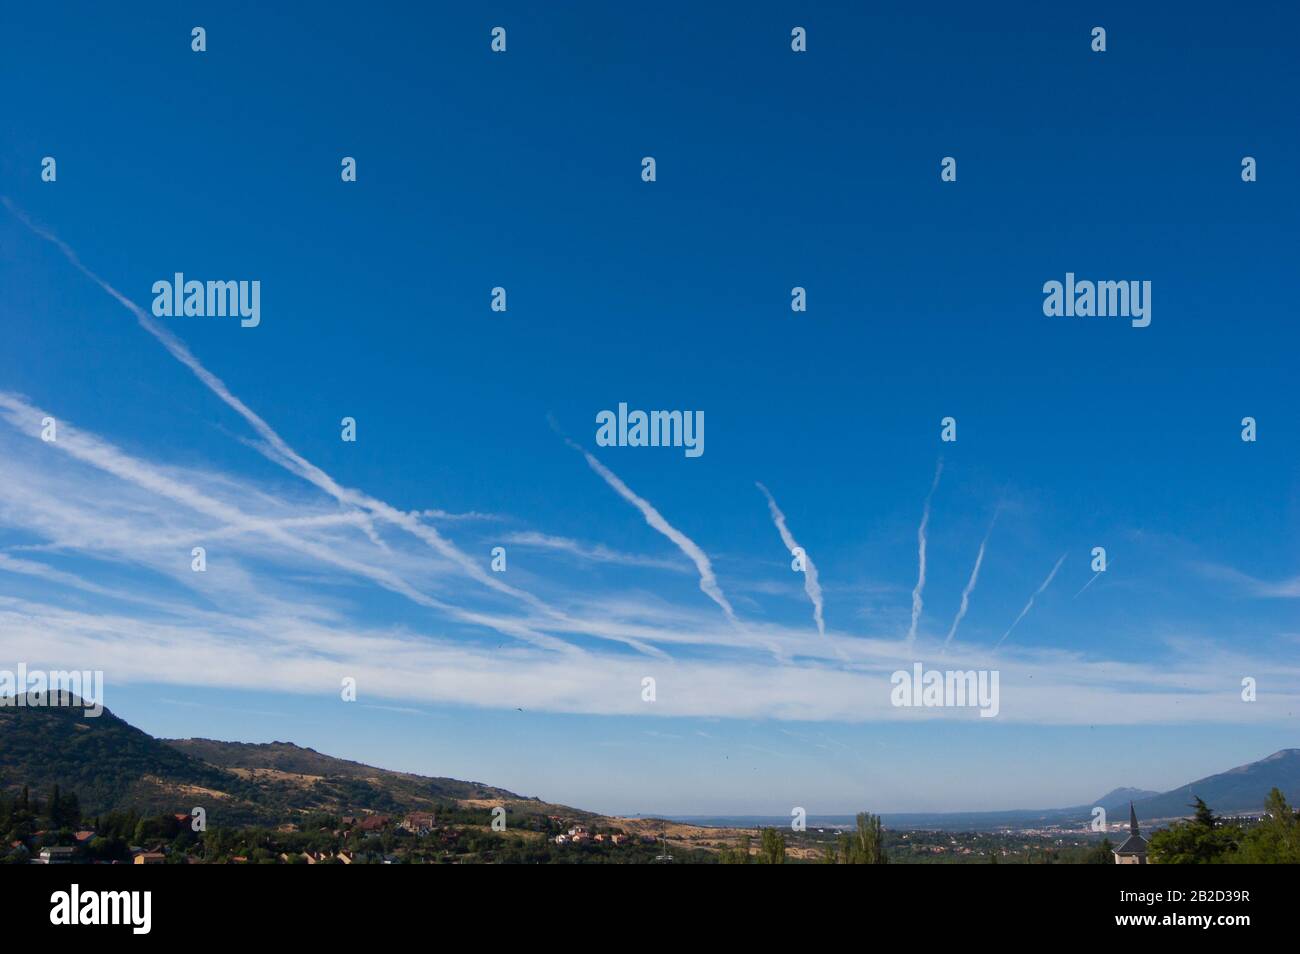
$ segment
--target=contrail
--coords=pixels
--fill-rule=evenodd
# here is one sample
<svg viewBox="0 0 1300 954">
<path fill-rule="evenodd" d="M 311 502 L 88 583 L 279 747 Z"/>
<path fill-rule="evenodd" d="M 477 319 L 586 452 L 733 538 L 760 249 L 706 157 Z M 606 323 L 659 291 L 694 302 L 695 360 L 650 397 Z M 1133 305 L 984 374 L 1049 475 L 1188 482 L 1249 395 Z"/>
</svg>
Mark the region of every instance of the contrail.
<svg viewBox="0 0 1300 954">
<path fill-rule="evenodd" d="M 976 585 L 979 573 L 986 550 L 986 546 L 998 516 L 999 512 L 995 511 L 994 517 L 986 534 L 980 545 L 972 572 L 965 588 L 962 592 L 960 606 L 945 641 L 944 648 L 946 649 L 953 639 L 960 623 L 966 614 L 968 609 L 970 597 Z"/>
<path fill-rule="evenodd" d="M 400 527 L 426 543 L 483 585 L 521 600 L 555 618 L 564 617 L 535 596 L 502 582 L 431 527 L 422 523 L 415 517 L 361 492 L 340 486 L 325 472 L 298 454 L 270 425 L 232 393 L 222 380 L 207 370 L 184 344 L 150 315 L 83 264 L 73 249 L 50 231 L 34 223 L 6 197 L 0 197 L 7 209 L 35 234 L 54 244 L 75 267 L 102 288 L 135 316 L 139 324 L 163 345 L 171 355 L 187 367 L 204 385 L 248 422 L 266 443 L 255 447 L 265 456 L 318 487 L 342 504 L 360 509 Z"/>
<path fill-rule="evenodd" d="M 154 337 L 220 399 L 248 422 L 265 442 L 252 445 L 267 458 L 318 487 L 343 505 L 358 509 L 366 523 L 376 516 L 405 530 L 460 567 L 466 574 L 489 588 L 520 600 L 573 632 L 602 635 L 598 628 L 553 608 L 533 594 L 502 582 L 413 513 L 404 512 L 362 492 L 340 486 L 325 472 L 298 454 L 260 417 L 231 392 L 224 382 L 206 369 L 181 341 L 146 312 L 83 264 L 73 249 L 50 231 L 34 223 L 6 197 L 0 195 L 0 202 L 33 233 L 55 245 L 70 263 L 104 290 L 135 316 L 139 324 Z M 622 639 L 626 643 L 649 655 L 666 656 L 661 650 L 636 640 Z M 488 619 L 447 604 L 439 607 L 472 622 Z"/>
<path fill-rule="evenodd" d="M 108 442 L 75 429 L 65 421 L 61 425 L 59 440 L 49 446 L 101 471 L 229 525 L 247 524 L 250 518 L 234 506 L 209 496 L 201 491 L 132 457 Z M 463 610 L 416 589 L 398 574 L 350 558 L 328 546 L 294 536 L 282 525 L 272 522 L 259 529 L 271 539 L 317 559 L 361 576 L 424 607 L 444 612 L 458 619 L 487 627 L 554 651 L 580 654 L 579 650 L 567 642 L 535 631 L 526 625 L 508 621 L 494 621 L 487 615 Z M 46 416 L 45 412 L 6 392 L 0 392 L 0 414 L 16 428 L 21 428 L 23 421 Z"/>
<path fill-rule="evenodd" d="M 1075 599 L 1091 586 L 1101 574 L 1101 572 L 1095 572 L 1094 574 L 1075 595 L 1072 599 Z"/>
<path fill-rule="evenodd" d="M 1063 553 L 1045 580 L 1029 599 L 1024 608 L 1016 619 L 995 645 L 994 649 L 998 648 L 1016 626 L 1025 616 L 1033 605 L 1035 600 L 1050 584 L 1060 568 L 1069 552 Z"/>
<path fill-rule="evenodd" d="M 563 438 L 569 446 L 583 455 L 590 467 L 617 493 L 641 512 L 648 525 L 668 538 L 695 564 L 698 572 L 700 589 L 722 608 L 729 620 L 735 624 L 739 622 L 731 605 L 720 588 L 708 557 L 697 544 L 674 527 L 647 501 L 636 494 L 616 475 L 606 467 L 590 453 L 569 438 Z"/>
<path fill-rule="evenodd" d="M 923 606 L 922 595 L 926 578 L 926 531 L 930 514 L 931 500 L 939 482 L 943 464 L 940 457 L 931 487 L 924 504 L 922 519 L 918 529 L 918 581 L 912 593 L 912 610 L 911 621 L 906 639 L 909 647 L 914 643 Z"/>
<path fill-rule="evenodd" d="M 94 468 L 219 521 L 223 526 L 213 531 L 211 536 L 222 536 L 232 532 L 257 532 L 286 547 L 362 577 L 425 608 L 435 610 L 466 623 L 487 628 L 546 649 L 576 657 L 587 655 L 580 647 L 542 632 L 532 620 L 519 621 L 486 613 L 462 609 L 419 590 L 397 572 L 348 557 L 338 548 L 294 535 L 290 529 L 326 518 L 318 517 L 279 520 L 255 518 L 200 489 L 123 452 L 113 444 L 75 428 L 65 419 L 60 420 L 59 440 L 49 445 Z M 619 642 L 647 655 L 669 660 L 668 654 L 638 638 L 609 631 L 607 627 L 553 612 L 549 615 L 571 632 Z M 0 418 L 22 432 L 29 421 L 47 416 L 45 411 L 28 404 L 21 396 L 0 390 Z M 0 554 L 0 569 L 5 568 L 4 557 Z M 356 513 L 353 520 L 361 520 L 364 515 Z M 137 543 L 148 539 L 135 537 Z"/>
<path fill-rule="evenodd" d="M 825 636 L 823 593 L 818 580 L 817 570 L 810 556 L 804 550 L 804 588 L 813 605 L 814 612 L 813 616 L 820 635 Z M 785 516 L 764 484 L 757 481 L 756 485 L 766 497 L 773 520 L 784 544 L 788 550 L 801 549 L 786 524 Z"/>
</svg>

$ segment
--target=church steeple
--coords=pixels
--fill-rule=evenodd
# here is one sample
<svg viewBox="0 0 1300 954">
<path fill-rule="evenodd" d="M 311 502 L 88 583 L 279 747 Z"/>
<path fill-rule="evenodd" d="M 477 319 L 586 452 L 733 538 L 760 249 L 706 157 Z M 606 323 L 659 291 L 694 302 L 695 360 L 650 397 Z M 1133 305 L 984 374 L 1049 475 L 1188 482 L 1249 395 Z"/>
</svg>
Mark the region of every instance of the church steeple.
<svg viewBox="0 0 1300 954">
<path fill-rule="evenodd" d="M 1130 800 L 1130 835 L 1120 847 L 1114 850 L 1116 864 L 1147 864 L 1146 848 L 1148 843 L 1141 835 L 1134 805 Z"/>
</svg>

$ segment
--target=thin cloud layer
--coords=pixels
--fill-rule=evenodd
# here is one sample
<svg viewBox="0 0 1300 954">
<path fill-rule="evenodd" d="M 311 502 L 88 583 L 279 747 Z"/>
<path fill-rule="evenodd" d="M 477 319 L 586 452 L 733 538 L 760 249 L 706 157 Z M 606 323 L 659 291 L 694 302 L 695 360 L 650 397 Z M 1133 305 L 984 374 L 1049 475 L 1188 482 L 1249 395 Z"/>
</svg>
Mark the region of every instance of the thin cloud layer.
<svg viewBox="0 0 1300 954">
<path fill-rule="evenodd" d="M 121 447 L 18 394 L 0 392 L 0 525 L 13 539 L 0 554 L 0 653 L 57 668 L 104 668 L 113 684 L 148 682 L 335 695 L 341 675 L 358 677 L 363 698 L 577 713 L 862 721 L 970 717 L 972 712 L 900 711 L 889 704 L 891 673 L 910 664 L 919 633 L 927 571 L 927 523 L 943 465 L 938 463 L 918 531 L 918 574 L 906 647 L 896 640 L 897 603 L 853 632 L 825 633 L 822 583 L 811 559 L 804 580 L 817 631 L 760 618 L 741 627 L 706 553 L 592 455 L 578 447 L 591 469 L 688 558 L 703 592 L 722 610 L 631 587 L 604 594 L 566 584 L 572 573 L 543 574 L 550 564 L 516 571 L 523 585 L 505 584 L 424 520 L 454 521 L 468 534 L 495 514 L 404 511 L 338 482 L 300 455 L 156 320 L 82 265 L 70 247 L 22 218 L 133 316 L 169 353 L 254 429 L 256 451 L 303 481 L 292 490 L 228 473 L 182 466 Z M 1039 723 L 1238 722 L 1285 716 L 1300 696 L 1300 671 L 1189 639 L 1184 647 L 1170 642 L 1158 664 L 1134 665 L 1083 654 L 1015 647 L 995 658 L 991 649 L 962 648 L 960 666 L 1001 670 L 1004 719 Z M 681 563 L 522 529 L 504 538 L 515 544 L 591 562 L 689 572 Z M 1246 708 L 1224 689 L 1223 672 L 1270 672 L 1269 698 Z M 1232 580 L 1262 599 L 1290 598 L 1297 592 L 1293 578 L 1267 583 L 1238 574 Z M 945 644 L 951 643 L 968 609 L 986 554 L 986 533 Z M 798 546 L 774 497 L 759 484 L 784 545 Z M 1000 647 L 1057 575 L 1063 555 L 996 646 Z M 659 703 L 648 714 L 638 690 L 647 673 L 659 681 Z M 208 570 L 195 574 L 188 563 L 192 544 L 209 547 Z M 41 442 L 38 422 L 48 414 L 59 417 L 58 441 Z"/>
<path fill-rule="evenodd" d="M 586 544 L 578 540 L 531 531 L 510 533 L 504 538 L 505 542 L 522 547 L 541 549 L 568 554 L 582 561 L 637 567 L 660 569 L 672 572 L 690 572 L 682 563 L 664 559 L 621 552 L 600 544 Z"/>
<path fill-rule="evenodd" d="M 968 711 L 898 710 L 889 704 L 891 672 L 910 667 L 910 658 L 881 617 L 879 631 L 821 635 L 804 626 L 754 622 L 741 633 L 716 611 L 620 594 L 551 595 L 561 609 L 551 614 L 482 592 L 482 605 L 462 605 L 467 589 L 452 563 L 431 561 L 418 541 L 386 551 L 374 546 L 358 525 L 327 496 L 312 503 L 230 475 L 179 468 L 131 454 L 61 419 L 58 441 L 46 445 L 37 434 L 45 410 L 13 394 L 0 394 L 0 479 L 9 490 L 0 504 L 0 524 L 41 542 L 0 553 L 0 657 L 55 668 L 105 669 L 111 707 L 113 686 L 150 683 L 336 695 L 342 676 L 357 678 L 362 700 L 387 704 L 449 704 L 568 713 L 867 722 L 971 717 Z M 1025 722 L 1073 724 L 1284 719 L 1300 698 L 1300 669 L 1213 649 L 1195 640 L 1157 664 L 1137 665 L 1059 651 L 1018 648 L 994 659 L 990 650 L 963 646 L 958 666 L 1002 671 L 1001 718 Z M 1224 691 L 1223 673 L 1265 670 L 1276 687 L 1252 710 Z M 383 600 L 409 602 L 428 611 L 424 622 L 384 626 L 370 622 L 372 601 L 356 602 L 368 588 Z M 659 700 L 649 714 L 639 696 L 640 680 L 648 674 L 658 680 Z M 209 543 L 207 573 L 190 571 L 191 543 Z M 751 633 L 797 662 L 778 665 L 754 647 Z M 548 640 L 579 635 L 591 645 L 559 652 Z M 622 651 L 632 645 L 673 650 L 648 656 Z M 92 576 L 68 568 L 73 560 L 96 567 Z"/>
</svg>

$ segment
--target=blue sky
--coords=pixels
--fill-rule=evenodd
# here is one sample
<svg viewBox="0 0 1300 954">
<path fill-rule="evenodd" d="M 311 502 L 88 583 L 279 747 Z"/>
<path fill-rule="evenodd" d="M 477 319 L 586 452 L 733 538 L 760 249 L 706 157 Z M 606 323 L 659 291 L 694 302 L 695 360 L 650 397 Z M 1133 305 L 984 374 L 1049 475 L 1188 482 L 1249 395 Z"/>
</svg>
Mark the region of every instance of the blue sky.
<svg viewBox="0 0 1300 954">
<path fill-rule="evenodd" d="M 1299 426 L 1294 402 L 1296 165 L 1294 12 L 1281 4 L 1240 4 L 1229 19 L 1178 6 L 1011 4 L 1002 9 L 766 3 L 709 10 L 668 2 L 649 12 L 611 5 L 324 9 L 308 19 L 254 5 L 147 5 L 130 23 L 94 4 L 6 9 L 0 16 L 0 76 L 8 95 L 0 158 L 0 280 L 0 663 L 105 669 L 108 707 L 155 735 L 291 741 L 386 767 L 475 779 L 599 810 L 677 813 L 972 809 L 1082 803 L 1117 785 L 1168 788 L 1296 744 L 1300 701 Z M 918 660 L 935 667 L 1000 671 L 1000 714 L 891 708 L 889 674 Z M 706 450 L 595 447 L 595 414 L 618 406 L 704 411 Z M 261 322 L 149 315 L 154 281 L 186 277 L 261 281 Z M 1152 321 L 1044 317 L 1042 285 L 1065 277 L 1152 282 Z M 708 560 L 734 621 L 701 588 L 699 566 L 560 436 L 578 443 Z M 819 571 L 825 636 L 758 487 L 761 480 Z M 926 572 L 914 645 L 906 644 L 918 578 L 918 528 L 940 458 L 926 529 Z M 978 584 L 946 656 L 942 648 L 986 533 Z M 1061 569 L 999 648 L 994 648 L 1063 555 Z M 1092 547 L 1105 546 L 1112 566 L 1088 587 Z M 807 27 L 808 53 L 790 52 L 791 27 Z M 358 678 L 358 702 L 339 700 L 341 677 Z M 507 572 L 490 572 L 491 547 L 507 547 Z M 508 29 L 507 53 L 488 50 L 495 25 Z M 99 282 L 25 222 L 57 237 Z M 957 418 L 957 442 L 939 442 L 942 417 Z M 957 158 L 957 182 L 940 182 L 941 157 Z M 489 310 L 492 287 L 507 288 L 508 312 Z M 39 440 L 44 415 L 59 420 L 58 441 Z M 1258 159 L 1258 182 L 1241 181 L 1242 156 Z M 808 312 L 790 311 L 794 285 L 808 289 Z M 340 181 L 341 157 L 357 158 L 357 182 Z M 207 572 L 190 571 L 191 547 L 207 548 Z M 1258 702 L 1240 701 L 1244 676 L 1259 680 Z M 57 182 L 41 182 L 41 157 L 57 158 Z M 358 441 L 340 441 L 341 417 L 357 419 Z M 190 51 L 194 25 L 207 28 L 208 52 Z M 657 182 L 641 181 L 641 157 L 656 157 Z M 1088 48 L 1096 25 L 1108 29 L 1105 54 Z M 1239 439 L 1246 415 L 1258 419 L 1258 441 Z"/>
</svg>

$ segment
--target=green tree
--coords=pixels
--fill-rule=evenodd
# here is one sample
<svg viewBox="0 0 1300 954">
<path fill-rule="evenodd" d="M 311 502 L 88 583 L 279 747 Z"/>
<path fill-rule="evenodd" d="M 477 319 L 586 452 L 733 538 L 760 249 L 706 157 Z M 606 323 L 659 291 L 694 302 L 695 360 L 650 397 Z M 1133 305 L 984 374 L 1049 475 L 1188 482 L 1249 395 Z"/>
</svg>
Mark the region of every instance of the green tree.
<svg viewBox="0 0 1300 954">
<path fill-rule="evenodd" d="M 1114 850 L 1114 846 L 1108 837 L 1104 837 L 1100 843 L 1088 852 L 1084 859 L 1084 863 L 1089 864 L 1114 864 L 1114 859 L 1113 854 Z"/>
<path fill-rule="evenodd" d="M 746 834 L 739 838 L 735 847 L 723 850 L 720 854 L 720 863 L 727 864 L 751 864 L 752 860 L 750 852 L 751 846 L 751 837 Z"/>
<path fill-rule="evenodd" d="M 857 827 L 852 835 L 841 835 L 839 843 L 841 864 L 884 864 L 889 861 L 884 846 L 883 826 L 880 817 L 865 812 L 856 815 Z"/>
<path fill-rule="evenodd" d="M 50 827 L 55 830 L 60 829 L 66 826 L 62 816 L 62 802 L 59 785 L 56 782 L 52 787 L 47 813 L 48 815 Z"/>
<path fill-rule="evenodd" d="M 1282 792 L 1274 786 L 1266 801 L 1266 816 L 1259 824 L 1252 827 L 1241 837 L 1240 850 L 1228 860 L 1238 863 L 1269 864 L 1300 864 L 1300 817 L 1288 804 Z"/>
<path fill-rule="evenodd" d="M 1225 823 L 1214 814 L 1201 798 L 1197 797 L 1194 804 L 1195 813 L 1191 820 L 1179 822 L 1153 834 L 1148 845 L 1148 853 L 1151 863 L 1180 864 L 1207 864 L 1226 863 L 1236 850 L 1244 834 L 1238 826 Z"/>
<path fill-rule="evenodd" d="M 759 852 L 760 863 L 769 864 L 786 864 L 786 847 L 783 835 L 776 828 L 763 828 Z"/>
</svg>

